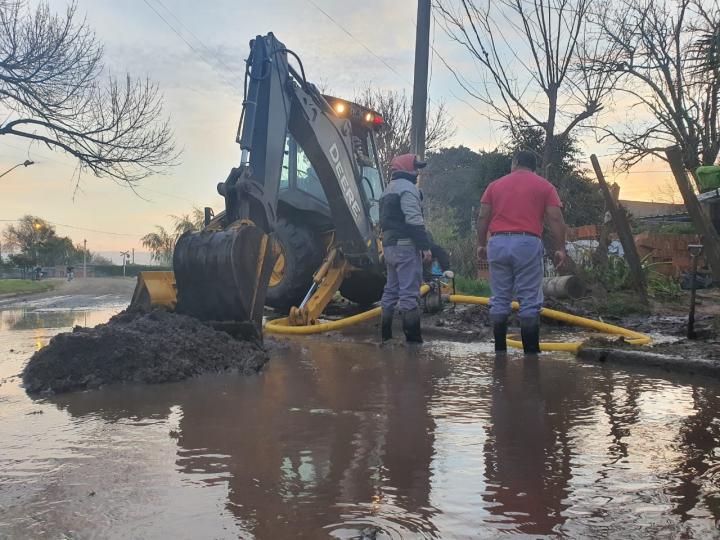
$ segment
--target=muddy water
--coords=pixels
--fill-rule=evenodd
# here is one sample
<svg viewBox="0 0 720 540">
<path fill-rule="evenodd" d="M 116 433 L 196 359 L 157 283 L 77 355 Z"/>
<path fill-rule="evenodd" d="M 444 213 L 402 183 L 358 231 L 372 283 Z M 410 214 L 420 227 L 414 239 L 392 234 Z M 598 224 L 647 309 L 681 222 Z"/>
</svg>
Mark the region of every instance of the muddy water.
<svg viewBox="0 0 720 540">
<path fill-rule="evenodd" d="M 356 340 L 317 338 L 291 341 L 274 348 L 267 370 L 259 376 L 212 376 L 161 386 L 110 388 L 34 401 L 26 397 L 15 376 L 31 353 L 62 327 L 101 322 L 119 308 L 107 306 L 95 312 L 3 312 L 0 324 L 0 537 L 23 538 L 493 538 L 501 535 L 592 537 L 714 537 L 720 512 L 720 482 L 705 470 L 718 463 L 720 385 L 710 380 L 614 370 L 576 362 L 568 356 L 544 356 L 538 363 L 514 355 L 498 362 L 485 346 L 439 342 L 416 349 L 376 347 L 369 338 Z"/>
</svg>

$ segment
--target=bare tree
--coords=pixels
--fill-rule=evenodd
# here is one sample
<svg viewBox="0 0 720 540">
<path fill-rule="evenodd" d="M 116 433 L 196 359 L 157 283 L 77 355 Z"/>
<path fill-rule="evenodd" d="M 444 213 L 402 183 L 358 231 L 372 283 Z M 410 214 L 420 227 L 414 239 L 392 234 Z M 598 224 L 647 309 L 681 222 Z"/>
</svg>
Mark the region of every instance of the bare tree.
<svg viewBox="0 0 720 540">
<path fill-rule="evenodd" d="M 52 149 L 66 152 L 78 160 L 78 171 L 87 170 L 98 176 L 132 184 L 174 163 L 177 157 L 168 123 L 162 119 L 162 98 L 156 86 L 146 80 L 134 80 L 128 75 L 119 80 L 110 76 L 103 86 L 102 46 L 84 20 L 79 21 L 75 2 L 71 4 L 62 16 L 51 13 L 46 2 L 41 2 L 33 12 L 23 0 L 0 0 L 0 119 L 0 135 L 19 137 L 42 143 Z"/>
<path fill-rule="evenodd" d="M 440 0 L 437 4 L 445 29 L 449 36 L 468 51 L 480 68 L 483 81 L 475 82 L 449 65 L 459 83 L 472 96 L 488 106 L 493 116 L 517 134 L 522 120 L 543 130 L 545 137 L 541 158 L 542 167 L 546 175 L 552 163 L 555 138 L 567 139 L 573 130 L 602 110 L 603 102 L 612 88 L 615 78 L 612 72 L 594 70 L 588 58 L 605 57 L 612 52 L 593 33 L 594 26 L 589 23 L 592 7 L 598 7 L 593 0 L 498 0 L 486 3 L 472 0 L 460 0 L 459 5 L 448 0 Z"/>
<path fill-rule="evenodd" d="M 362 90 L 355 99 L 356 102 L 379 113 L 383 118 L 385 127 L 377 135 L 378 154 L 381 166 L 387 171 L 392 156 L 412 152 L 411 130 L 412 106 L 407 94 L 403 92 L 382 90 L 369 86 Z M 440 147 L 455 134 L 455 129 L 443 102 L 429 110 L 426 132 L 426 150 L 431 151 Z"/>
<path fill-rule="evenodd" d="M 713 163 L 720 150 L 720 68 L 716 38 L 720 21 L 720 5 L 717 0 L 680 0 L 675 6 L 651 0 L 621 0 L 614 15 L 602 21 L 603 32 L 617 52 L 611 62 L 598 61 L 598 69 L 618 72 L 622 78 L 617 90 L 631 101 L 629 109 L 642 112 L 631 115 L 636 119 L 646 113 L 648 120 L 628 123 L 620 129 L 610 127 L 604 128 L 604 139 L 618 142 L 622 150 L 618 164 L 627 169 L 651 155 L 666 161 L 665 148 L 677 144 L 682 150 L 684 166 L 693 173 L 699 165 Z"/>
</svg>

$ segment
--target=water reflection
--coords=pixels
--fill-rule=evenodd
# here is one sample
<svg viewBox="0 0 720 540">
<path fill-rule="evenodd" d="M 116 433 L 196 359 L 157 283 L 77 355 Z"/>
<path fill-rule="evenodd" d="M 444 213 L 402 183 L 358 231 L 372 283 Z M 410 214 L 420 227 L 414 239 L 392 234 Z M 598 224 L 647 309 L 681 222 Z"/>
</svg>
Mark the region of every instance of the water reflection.
<svg viewBox="0 0 720 540">
<path fill-rule="evenodd" d="M 578 364 L 568 358 L 547 356 L 538 361 L 515 356 L 501 360 L 448 346 L 422 349 L 380 348 L 371 345 L 312 339 L 274 350 L 268 369 L 258 377 L 214 376 L 154 387 L 127 387 L 54 397 L 51 403 L 88 423 L 103 422 L 120 427 L 126 419 L 168 423 L 168 435 L 177 445 L 174 467 L 197 487 L 227 486 L 224 509 L 234 515 L 241 530 L 258 538 L 387 537 L 469 538 L 494 537 L 501 533 L 565 536 L 671 534 L 700 537 L 715 533 L 714 522 L 720 515 L 718 499 L 696 482 L 698 475 L 718 461 L 718 384 L 701 379 L 673 382 L 643 375 Z M 187 534 L 202 536 L 202 529 Z"/>
<path fill-rule="evenodd" d="M 681 516 L 682 520 L 688 520 L 693 513 L 697 513 L 697 507 L 703 503 L 707 504 L 709 512 L 717 520 L 720 516 L 720 487 L 711 481 L 709 494 L 702 491 L 703 481 L 702 476 L 712 466 L 720 462 L 720 450 L 718 443 L 720 439 L 720 421 L 717 416 L 720 412 L 720 396 L 715 388 L 692 387 L 693 413 L 684 421 L 680 430 L 678 448 L 682 458 L 679 460 L 674 474 L 678 479 L 677 485 L 668 489 L 677 503 L 673 511 Z"/>
<path fill-rule="evenodd" d="M 21 309 L 0 311 L 0 331 L 16 331 L 42 329 L 68 329 L 77 325 L 89 327 L 106 322 L 112 316 L 121 310 L 123 306 L 112 306 L 104 309 L 84 310 L 72 310 L 68 309 L 58 310 L 45 310 Z"/>
<path fill-rule="evenodd" d="M 436 381 L 447 374 L 447 366 L 433 358 L 418 357 L 414 351 L 365 347 L 365 355 L 375 355 L 372 363 L 364 362 L 352 344 L 315 343 L 311 352 L 294 349 L 278 351 L 266 373 L 252 378 L 212 377 L 149 389 L 137 387 L 54 397 L 52 401 L 75 416 L 98 415 L 113 422 L 126 418 L 161 418 L 168 415 L 177 402 L 182 412 L 176 434 L 178 446 L 177 466 L 180 471 L 210 486 L 223 481 L 228 485 L 227 508 L 244 521 L 250 520 L 253 534 L 260 538 L 340 536 L 379 526 L 394 533 L 421 532 L 434 537 L 429 495 L 434 423 L 427 408 Z"/>
<path fill-rule="evenodd" d="M 493 370 L 492 397 L 488 435 L 484 449 L 487 481 L 490 492 L 483 497 L 491 514 L 503 517 L 496 523 L 517 524 L 517 530 L 529 534 L 547 534 L 566 521 L 563 512 L 568 505 L 564 503 L 571 474 L 570 457 L 571 451 L 568 439 L 568 420 L 572 417 L 559 406 L 562 401 L 568 401 L 573 389 L 564 384 L 562 393 L 558 391 L 557 381 L 543 375 L 537 358 L 509 361 L 504 356 L 495 360 Z"/>
</svg>

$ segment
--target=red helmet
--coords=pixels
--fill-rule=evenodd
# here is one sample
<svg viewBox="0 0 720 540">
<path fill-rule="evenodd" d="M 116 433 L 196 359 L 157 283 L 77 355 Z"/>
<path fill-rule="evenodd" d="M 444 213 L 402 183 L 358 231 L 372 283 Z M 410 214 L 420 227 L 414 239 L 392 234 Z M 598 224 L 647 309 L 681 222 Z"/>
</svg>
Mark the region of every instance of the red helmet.
<svg viewBox="0 0 720 540">
<path fill-rule="evenodd" d="M 411 173 L 426 166 L 426 162 L 422 161 L 415 154 L 411 154 L 404 154 L 393 157 L 390 165 L 391 171 L 399 171 Z"/>
</svg>

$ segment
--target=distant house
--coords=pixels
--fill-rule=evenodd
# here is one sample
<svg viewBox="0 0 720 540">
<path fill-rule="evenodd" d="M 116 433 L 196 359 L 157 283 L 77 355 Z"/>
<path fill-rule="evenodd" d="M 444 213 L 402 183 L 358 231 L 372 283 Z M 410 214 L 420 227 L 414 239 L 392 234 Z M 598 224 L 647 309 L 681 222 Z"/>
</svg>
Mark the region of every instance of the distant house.
<svg viewBox="0 0 720 540">
<path fill-rule="evenodd" d="M 684 204 L 663 203 L 640 201 L 621 200 L 619 201 L 627 211 L 634 217 L 638 219 L 643 219 L 660 217 L 677 216 L 686 214 L 686 210 Z"/>
</svg>

